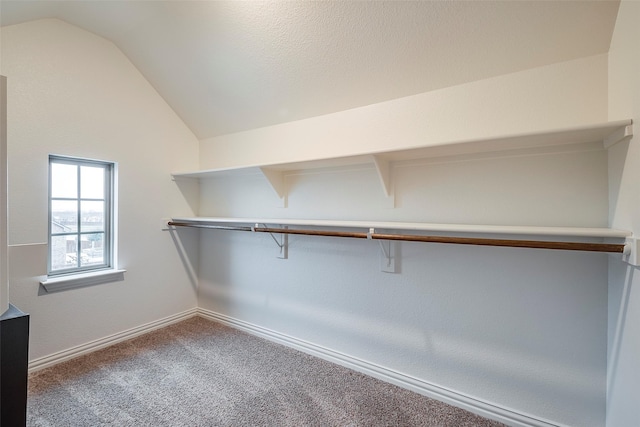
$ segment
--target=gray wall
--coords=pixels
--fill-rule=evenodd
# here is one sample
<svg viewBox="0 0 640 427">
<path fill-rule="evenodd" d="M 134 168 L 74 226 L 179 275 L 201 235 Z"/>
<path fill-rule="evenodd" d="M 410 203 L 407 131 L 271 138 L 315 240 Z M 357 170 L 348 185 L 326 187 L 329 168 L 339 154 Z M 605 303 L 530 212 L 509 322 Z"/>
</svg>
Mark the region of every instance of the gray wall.
<svg viewBox="0 0 640 427">
<path fill-rule="evenodd" d="M 607 254 L 408 243 L 399 244 L 399 273 L 381 273 L 378 242 L 321 237 L 289 236 L 289 260 L 276 259 L 277 247 L 269 235 L 222 231 L 201 231 L 199 306 L 206 309 L 296 338 L 418 379 L 516 412 L 569 425 L 602 426 L 605 418 L 607 298 Z M 375 172 L 369 167 L 289 175 L 289 208 L 273 208 L 273 192 L 261 176 L 231 177 L 202 181 L 201 216 L 332 218 L 467 223 L 606 226 L 607 210 L 607 152 L 592 150 L 592 145 L 575 147 L 575 152 L 469 156 L 395 165 L 394 183 L 398 206 L 394 210 L 386 204 Z"/>
</svg>

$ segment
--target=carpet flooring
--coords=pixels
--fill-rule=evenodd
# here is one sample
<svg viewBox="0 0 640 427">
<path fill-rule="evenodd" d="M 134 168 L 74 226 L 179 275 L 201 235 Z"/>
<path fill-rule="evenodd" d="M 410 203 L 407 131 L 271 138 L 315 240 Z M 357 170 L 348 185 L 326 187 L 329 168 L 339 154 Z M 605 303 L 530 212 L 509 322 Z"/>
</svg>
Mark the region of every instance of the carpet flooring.
<svg viewBox="0 0 640 427">
<path fill-rule="evenodd" d="M 29 378 L 27 426 L 83 427 L 104 426 L 415 426 L 504 426 L 498 423 L 334 364 L 202 318 L 196 317 L 31 374 Z"/>
</svg>

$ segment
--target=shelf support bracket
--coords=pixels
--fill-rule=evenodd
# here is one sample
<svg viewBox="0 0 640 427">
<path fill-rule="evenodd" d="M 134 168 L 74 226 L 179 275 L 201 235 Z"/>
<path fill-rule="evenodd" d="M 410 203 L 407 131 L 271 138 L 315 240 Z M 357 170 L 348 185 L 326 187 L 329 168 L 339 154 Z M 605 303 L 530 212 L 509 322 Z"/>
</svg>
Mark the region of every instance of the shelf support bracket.
<svg viewBox="0 0 640 427">
<path fill-rule="evenodd" d="M 395 196 L 393 192 L 392 183 L 392 170 L 390 162 L 384 158 L 380 155 L 372 155 L 372 157 L 380 183 L 381 183 L 384 195 L 387 199 L 391 208 L 395 208 Z"/>
<path fill-rule="evenodd" d="M 616 130 L 604 139 L 603 144 L 604 148 L 607 149 L 616 144 L 625 140 L 633 136 L 633 124 L 629 124 L 620 128 Z"/>
<path fill-rule="evenodd" d="M 388 240 L 380 240 L 376 239 L 378 242 L 381 250 L 380 257 L 380 267 L 382 272 L 396 273 L 396 248 L 397 242 L 392 242 Z M 369 228 L 367 235 L 367 240 L 373 240 L 373 236 L 375 233 L 375 228 Z"/>
<path fill-rule="evenodd" d="M 380 267 L 382 272 L 392 273 L 396 273 L 397 261 L 396 252 L 397 254 L 397 246 L 398 242 L 393 242 L 386 240 L 378 240 L 381 249 L 380 260 Z"/>
<path fill-rule="evenodd" d="M 640 239 L 634 236 L 625 238 L 625 249 L 623 253 L 623 260 L 624 262 L 636 267 L 640 266 Z"/>
<path fill-rule="evenodd" d="M 287 194 L 285 181 L 284 174 L 282 171 L 271 169 L 264 167 L 259 167 L 260 171 L 268 181 L 271 187 L 275 192 L 281 202 L 280 207 L 287 207 Z"/>
<path fill-rule="evenodd" d="M 273 233 L 269 232 L 269 234 L 279 248 L 279 252 L 276 257 L 280 259 L 288 259 L 288 234 L 281 234 L 279 239 L 275 237 Z M 256 229 L 260 225 L 256 223 L 254 227 L 251 228 L 254 233 Z M 287 229 L 289 226 L 283 226 L 282 229 Z M 268 228 L 266 224 L 262 224 L 266 228 Z"/>
</svg>

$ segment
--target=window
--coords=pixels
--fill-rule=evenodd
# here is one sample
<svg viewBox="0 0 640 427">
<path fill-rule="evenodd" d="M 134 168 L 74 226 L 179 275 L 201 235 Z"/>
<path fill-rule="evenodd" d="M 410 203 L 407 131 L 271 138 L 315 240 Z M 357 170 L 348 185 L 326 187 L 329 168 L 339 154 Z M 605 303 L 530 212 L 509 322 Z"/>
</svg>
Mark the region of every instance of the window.
<svg viewBox="0 0 640 427">
<path fill-rule="evenodd" d="M 49 156 L 49 245 L 48 267 L 49 277 L 74 273 L 82 273 L 113 268 L 114 255 L 114 194 L 115 164 L 107 162 L 55 156 Z"/>
</svg>

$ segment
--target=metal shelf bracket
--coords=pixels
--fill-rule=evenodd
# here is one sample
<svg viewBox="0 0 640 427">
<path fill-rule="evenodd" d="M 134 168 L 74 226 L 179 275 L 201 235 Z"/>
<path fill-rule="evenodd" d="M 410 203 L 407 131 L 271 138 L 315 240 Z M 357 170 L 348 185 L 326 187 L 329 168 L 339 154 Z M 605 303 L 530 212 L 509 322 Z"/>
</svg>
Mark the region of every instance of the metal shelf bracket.
<svg viewBox="0 0 640 427">
<path fill-rule="evenodd" d="M 396 273 L 397 260 L 396 255 L 397 250 L 396 245 L 397 247 L 398 242 L 393 242 L 393 243 L 389 240 L 377 240 L 379 244 L 381 250 L 380 255 L 380 268 L 382 272 Z M 375 233 L 375 229 L 370 227 L 366 237 L 372 241 L 372 237 Z"/>
<path fill-rule="evenodd" d="M 640 266 L 640 239 L 632 236 L 625 239 L 625 245 L 623 255 L 623 261 L 631 265 L 636 267 Z"/>
<path fill-rule="evenodd" d="M 279 252 L 276 257 L 280 259 L 288 259 L 288 234 L 279 234 L 279 239 L 270 231 L 269 234 L 279 248 Z M 254 233 L 259 226 L 257 223 L 251 229 Z M 289 226 L 282 226 L 282 228 L 286 230 Z M 266 224 L 262 224 L 266 228 L 268 228 Z"/>
</svg>

